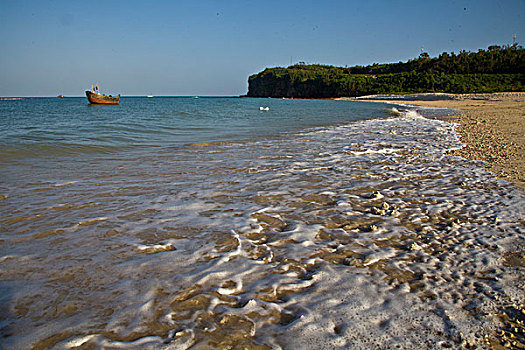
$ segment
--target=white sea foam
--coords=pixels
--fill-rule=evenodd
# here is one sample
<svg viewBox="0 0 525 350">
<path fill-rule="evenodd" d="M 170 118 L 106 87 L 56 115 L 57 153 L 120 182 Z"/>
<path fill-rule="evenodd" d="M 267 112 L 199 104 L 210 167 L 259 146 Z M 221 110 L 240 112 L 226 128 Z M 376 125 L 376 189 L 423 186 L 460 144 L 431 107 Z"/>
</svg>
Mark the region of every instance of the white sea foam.
<svg viewBox="0 0 525 350">
<path fill-rule="evenodd" d="M 70 185 L 77 183 L 79 181 L 67 181 L 69 182 L 62 183 L 58 183 L 53 186 L 60 187 Z"/>
<path fill-rule="evenodd" d="M 7 349 L 28 348 L 49 337 L 58 335 L 56 347 L 183 349 L 193 346 L 223 348 L 264 343 L 272 348 L 339 349 L 461 347 L 464 342 L 483 348 L 485 336 L 501 325 L 497 318 L 486 315 L 497 313 L 507 302 L 524 302 L 518 279 L 520 271 L 503 265 L 505 252 L 523 248 L 524 193 L 494 177 L 478 164 L 447 154 L 448 150 L 461 146 L 451 123 L 410 116 L 358 122 L 245 143 L 210 145 L 208 152 L 188 148 L 152 157 L 139 155 L 109 163 L 101 159 L 71 172 L 75 182 L 36 193 L 26 183 L 13 190 L 5 209 L 9 216 L 1 222 L 20 236 L 1 236 L 10 250 L 0 260 L 3 281 L 32 276 L 32 287 L 8 290 L 9 314 L 5 319 L 16 335 L 5 339 Z M 45 235 L 23 241 L 19 237 L 34 237 L 44 223 L 52 229 L 70 227 L 65 235 Z M 56 203 L 77 203 L 56 209 Z"/>
</svg>

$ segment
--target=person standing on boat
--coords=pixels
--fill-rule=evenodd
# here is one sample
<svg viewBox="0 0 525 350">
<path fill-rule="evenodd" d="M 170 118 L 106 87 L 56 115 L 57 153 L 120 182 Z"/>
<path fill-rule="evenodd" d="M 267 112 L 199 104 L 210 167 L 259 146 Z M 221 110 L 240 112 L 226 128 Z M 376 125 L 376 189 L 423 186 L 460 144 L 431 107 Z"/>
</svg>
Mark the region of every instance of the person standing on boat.
<svg viewBox="0 0 525 350">
<path fill-rule="evenodd" d="M 99 87 L 97 82 L 96 87 L 96 93 L 99 93 Z"/>
<path fill-rule="evenodd" d="M 93 86 L 93 84 L 91 84 L 91 91 L 94 92 L 95 92 L 95 90 Z"/>
</svg>

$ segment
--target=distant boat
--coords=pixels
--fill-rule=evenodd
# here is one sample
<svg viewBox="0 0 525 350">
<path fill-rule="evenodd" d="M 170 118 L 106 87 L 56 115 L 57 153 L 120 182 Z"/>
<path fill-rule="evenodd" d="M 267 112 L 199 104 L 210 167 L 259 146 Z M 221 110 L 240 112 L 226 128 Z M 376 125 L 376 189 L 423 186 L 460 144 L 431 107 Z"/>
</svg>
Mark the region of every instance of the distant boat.
<svg viewBox="0 0 525 350">
<path fill-rule="evenodd" d="M 65 95 L 61 95 L 61 94 L 56 97 L 61 98 L 65 97 L 63 96 Z"/>
<path fill-rule="evenodd" d="M 116 96 L 106 95 L 94 92 L 87 90 L 89 91 L 85 91 L 88 101 L 92 104 L 119 104 L 120 94 Z"/>
<path fill-rule="evenodd" d="M 148 98 L 153 98 L 155 96 L 151 95 L 147 95 Z"/>
</svg>

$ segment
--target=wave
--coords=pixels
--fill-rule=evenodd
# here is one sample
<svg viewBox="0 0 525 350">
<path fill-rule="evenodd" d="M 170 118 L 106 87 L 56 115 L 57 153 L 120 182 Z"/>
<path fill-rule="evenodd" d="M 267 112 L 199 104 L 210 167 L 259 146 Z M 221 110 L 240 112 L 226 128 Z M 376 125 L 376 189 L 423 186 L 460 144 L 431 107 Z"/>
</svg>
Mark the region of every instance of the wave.
<svg viewBox="0 0 525 350">
<path fill-rule="evenodd" d="M 25 158 L 43 158 L 55 156 L 63 156 L 97 154 L 111 154 L 130 147 L 130 146 L 97 145 L 74 144 L 53 143 L 31 143 L 33 144 L 16 145 L 7 145 L 0 146 L 0 160 L 19 160 Z"/>
</svg>

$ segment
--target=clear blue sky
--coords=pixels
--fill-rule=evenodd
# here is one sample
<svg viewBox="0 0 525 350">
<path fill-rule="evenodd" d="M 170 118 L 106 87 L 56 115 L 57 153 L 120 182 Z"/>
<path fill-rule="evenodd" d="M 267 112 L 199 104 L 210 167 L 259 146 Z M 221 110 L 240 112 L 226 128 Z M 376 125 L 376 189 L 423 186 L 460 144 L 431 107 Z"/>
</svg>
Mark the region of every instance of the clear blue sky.
<svg viewBox="0 0 525 350">
<path fill-rule="evenodd" d="M 520 44 L 525 42 L 525 0 L 429 0 L 407 1 L 385 0 L 348 1 L 272 0 L 259 1 L 197 0 L 146 1 L 0 0 L 0 96 L 31 96 L 80 95 L 96 81 L 104 92 L 128 95 L 238 95 L 246 93 L 248 76 L 271 66 L 286 66 L 299 61 L 345 66 L 404 61 L 418 56 L 422 46 L 432 57 L 444 52 L 475 51 L 493 44 L 512 44 L 515 33 Z"/>
</svg>

